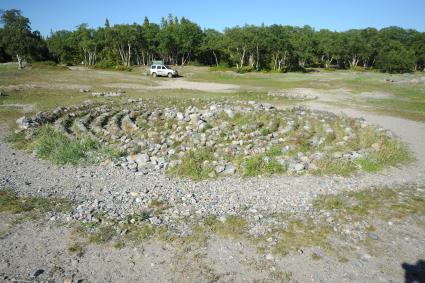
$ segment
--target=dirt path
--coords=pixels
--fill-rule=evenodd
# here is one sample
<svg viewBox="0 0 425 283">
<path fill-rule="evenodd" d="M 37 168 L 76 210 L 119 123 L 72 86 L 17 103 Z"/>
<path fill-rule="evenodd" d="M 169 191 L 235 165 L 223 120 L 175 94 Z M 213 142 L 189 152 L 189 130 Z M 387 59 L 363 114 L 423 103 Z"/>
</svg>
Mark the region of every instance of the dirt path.
<svg viewBox="0 0 425 283">
<path fill-rule="evenodd" d="M 202 91 L 209 92 L 232 92 L 237 90 L 241 87 L 239 85 L 227 84 L 214 83 L 200 82 L 195 82 L 184 80 L 186 79 L 179 78 L 175 79 L 160 79 L 156 81 L 160 85 L 158 86 L 151 87 L 151 89 L 186 89 Z"/>
</svg>

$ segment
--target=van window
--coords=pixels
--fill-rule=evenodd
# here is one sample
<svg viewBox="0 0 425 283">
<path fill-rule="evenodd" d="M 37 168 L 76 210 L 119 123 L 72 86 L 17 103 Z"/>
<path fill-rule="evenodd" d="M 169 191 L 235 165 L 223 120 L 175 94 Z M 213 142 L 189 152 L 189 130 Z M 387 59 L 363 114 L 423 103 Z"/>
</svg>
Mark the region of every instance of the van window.
<svg viewBox="0 0 425 283">
<path fill-rule="evenodd" d="M 165 70 L 167 68 L 164 66 L 162 66 L 162 69 Z"/>
<path fill-rule="evenodd" d="M 152 65 L 151 68 L 152 69 L 156 69 L 156 65 Z"/>
</svg>

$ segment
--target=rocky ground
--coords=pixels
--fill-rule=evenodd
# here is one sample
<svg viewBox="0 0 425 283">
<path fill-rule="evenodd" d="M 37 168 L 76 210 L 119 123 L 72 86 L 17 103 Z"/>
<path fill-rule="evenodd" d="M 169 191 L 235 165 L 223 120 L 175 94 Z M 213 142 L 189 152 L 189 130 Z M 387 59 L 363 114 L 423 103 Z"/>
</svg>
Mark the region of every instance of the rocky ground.
<svg viewBox="0 0 425 283">
<path fill-rule="evenodd" d="M 90 131 L 96 137 L 129 153 L 123 160 L 100 165 L 70 166 L 56 165 L 14 148 L 4 140 L 10 132 L 4 124 L 0 129 L 0 187 L 14 192 L 20 197 L 64 198 L 72 202 L 71 210 L 58 212 L 52 209 L 35 220 L 21 219 L 20 214 L 0 213 L 0 281 L 113 282 L 165 281 L 182 282 L 254 282 L 306 282 L 402 282 L 406 271 L 409 278 L 418 279 L 423 275 L 425 221 L 419 200 L 425 196 L 425 127 L 422 123 L 344 109 L 351 118 L 339 116 L 342 133 L 336 142 L 347 142 L 364 129 L 371 127 L 375 138 L 399 138 L 408 145 L 417 160 L 406 166 L 386 168 L 378 173 L 360 172 L 352 177 L 317 176 L 308 171 L 315 165 L 313 156 L 291 156 L 282 151 L 279 156 L 285 169 L 292 168 L 288 174 L 267 176 L 243 177 L 243 163 L 232 163 L 222 156 L 214 156 L 206 179 L 199 181 L 176 177 L 165 172 L 179 152 L 198 150 L 212 140 L 217 144 L 234 148 L 236 154 L 250 154 L 252 148 L 266 148 L 261 142 L 289 138 L 285 131 L 290 123 L 280 125 L 272 131 L 262 134 L 260 128 L 245 132 L 243 122 L 236 131 L 228 132 L 213 117 L 224 117 L 229 120 L 236 114 L 249 115 L 249 109 L 257 109 L 272 115 L 282 115 L 286 120 L 295 121 L 306 113 L 313 113 L 310 120 L 303 118 L 303 126 L 315 128 L 313 121 L 322 119 L 331 131 L 336 131 L 330 120 L 335 119 L 333 114 L 300 109 L 292 112 L 254 103 L 231 108 L 225 105 L 210 105 L 206 108 L 158 109 L 143 117 L 137 106 L 130 111 L 99 106 L 97 119 L 84 109 L 62 109 L 60 113 L 45 113 L 41 118 L 54 121 L 57 128 L 70 135 L 77 135 L 76 129 Z M 357 203 L 363 201 L 361 192 L 372 189 L 391 188 L 396 196 L 408 194 L 413 201 L 406 204 L 401 197 L 396 198 L 412 215 L 392 215 L 390 211 L 405 212 L 397 209 L 389 210 L 371 210 L 370 215 L 348 210 L 354 213 L 340 216 L 337 202 L 328 208 L 320 206 L 322 198 L 345 193 Z M 169 129 L 168 135 L 158 137 L 147 132 L 159 132 L 154 127 L 168 128 L 163 124 L 154 124 L 159 111 L 181 127 Z M 138 132 L 145 132 L 148 144 L 132 152 L 138 145 L 131 142 Z M 345 152 L 327 148 L 331 158 L 352 158 L 353 152 Z M 310 108 L 335 112 L 342 110 L 319 104 L 314 100 L 309 103 Z M 30 128 L 44 122 L 33 118 L 20 121 L 22 126 Z M 172 135 L 179 137 L 179 148 L 165 141 Z M 99 231 L 113 231 L 109 240 L 104 239 L 106 232 L 95 238 Z M 220 131 L 235 138 L 219 141 Z M 246 145 L 247 135 L 253 132 L 251 148 Z M 217 139 L 201 140 L 206 131 Z M 383 204 L 395 200 L 392 196 L 381 200 Z M 128 141 L 122 136 L 125 129 L 130 132 Z M 367 155 L 371 148 L 366 148 L 357 155 Z M 230 174 L 222 174 L 230 166 L 235 166 Z M 186 136 L 199 136 L 199 142 L 195 142 Z M 308 142 L 321 140 L 308 135 Z M 304 166 L 299 171 L 295 167 L 299 162 Z M 130 238 L 136 230 L 136 240 Z"/>
</svg>

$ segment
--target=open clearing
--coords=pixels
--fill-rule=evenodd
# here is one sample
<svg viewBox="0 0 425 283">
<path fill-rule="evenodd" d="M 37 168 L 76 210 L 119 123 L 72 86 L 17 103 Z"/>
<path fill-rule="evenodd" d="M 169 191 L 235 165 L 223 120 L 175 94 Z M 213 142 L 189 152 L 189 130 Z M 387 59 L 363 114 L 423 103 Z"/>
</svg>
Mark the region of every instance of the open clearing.
<svg viewBox="0 0 425 283">
<path fill-rule="evenodd" d="M 405 279 L 423 280 L 425 253 L 425 87 L 423 73 L 399 75 L 351 71 L 274 74 L 270 73 L 236 74 L 232 72 L 212 72 L 202 67 L 185 67 L 178 70 L 182 77 L 175 79 L 147 77 L 143 68 L 128 72 L 106 71 L 81 68 L 46 68 L 15 70 L 15 66 L 5 64 L 0 66 L 0 236 L 0 281 L 133 282 L 142 281 L 207 282 L 317 282 L 401 282 Z M 93 97 L 91 92 L 120 93 L 118 97 Z M 16 119 L 26 114 L 19 126 L 28 128 L 15 135 Z"/>
</svg>

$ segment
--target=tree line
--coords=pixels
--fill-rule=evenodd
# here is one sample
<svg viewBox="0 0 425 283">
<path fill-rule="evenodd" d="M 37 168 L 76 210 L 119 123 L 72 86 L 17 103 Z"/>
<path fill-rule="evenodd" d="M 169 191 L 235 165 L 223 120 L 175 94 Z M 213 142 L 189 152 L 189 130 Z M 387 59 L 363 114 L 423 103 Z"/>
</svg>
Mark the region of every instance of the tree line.
<svg viewBox="0 0 425 283">
<path fill-rule="evenodd" d="M 62 30 L 53 32 L 44 39 L 38 31 L 31 31 L 30 21 L 17 10 L 7 10 L 1 12 L 0 47 L 0 61 L 16 60 L 20 68 L 25 60 L 52 60 L 62 64 L 83 64 L 89 66 L 107 67 L 122 66 L 128 68 L 134 65 L 148 65 L 152 60 L 161 59 L 167 64 L 185 65 L 190 63 L 220 67 L 233 67 L 239 72 L 269 70 L 280 72 L 304 70 L 309 67 L 338 68 L 342 69 L 355 68 L 365 68 L 376 69 L 386 72 L 408 72 L 425 69 L 425 33 L 414 30 L 397 27 L 356 29 L 340 32 L 324 29 L 316 30 L 309 26 L 300 27 L 280 25 L 261 26 L 249 25 L 226 28 L 223 32 L 212 29 L 203 29 L 197 24 L 184 17 L 179 19 L 170 15 L 162 19 L 159 24 L 150 22 L 146 16 L 142 24 L 118 24 L 111 26 L 107 18 L 104 26 L 94 29 L 83 23 L 72 30 Z"/>
</svg>

